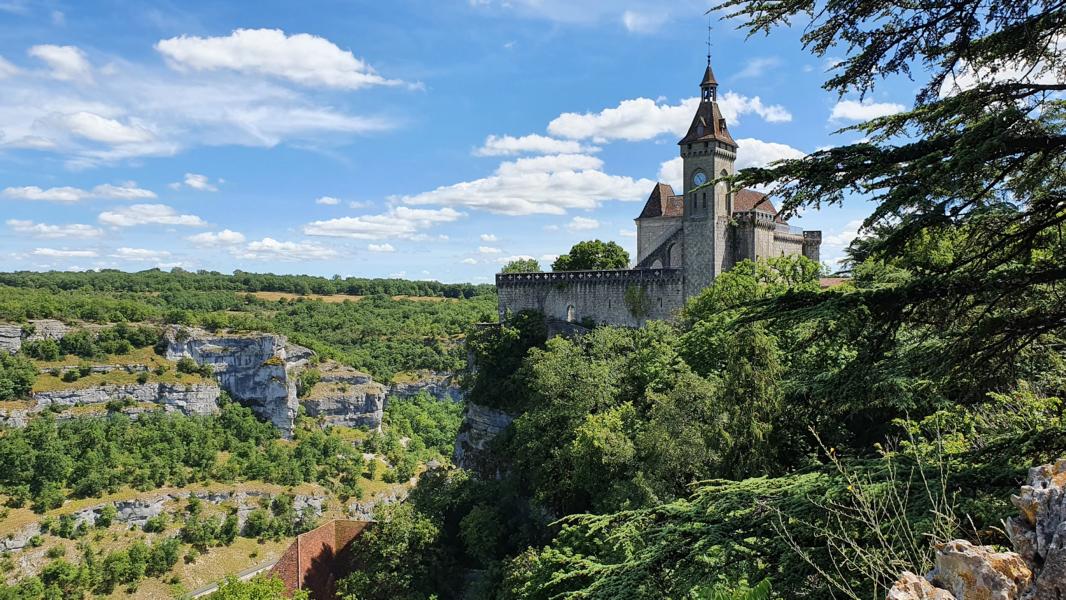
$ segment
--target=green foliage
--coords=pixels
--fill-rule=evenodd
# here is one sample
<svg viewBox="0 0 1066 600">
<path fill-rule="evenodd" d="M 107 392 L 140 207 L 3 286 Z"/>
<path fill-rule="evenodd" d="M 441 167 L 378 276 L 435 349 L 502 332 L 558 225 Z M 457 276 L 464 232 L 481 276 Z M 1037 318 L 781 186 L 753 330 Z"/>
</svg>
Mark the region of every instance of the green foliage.
<svg viewBox="0 0 1066 600">
<path fill-rule="evenodd" d="M 321 372 L 316 369 L 306 369 L 299 373 L 297 381 L 297 392 L 299 397 L 304 397 L 308 395 L 312 389 L 321 379 Z"/>
<path fill-rule="evenodd" d="M 258 576 L 248 581 L 241 581 L 234 577 L 230 577 L 220 585 L 219 590 L 206 597 L 212 600 L 285 600 L 289 599 L 296 600 L 308 600 L 308 591 L 298 590 L 289 595 L 286 591 L 284 584 L 281 579 L 276 577 L 270 578 Z"/>
<path fill-rule="evenodd" d="M 405 480 L 413 475 L 412 465 L 432 459 L 445 460 L 451 455 L 461 422 L 462 405 L 447 399 L 439 400 L 421 391 L 418 395 L 403 399 L 391 400 L 385 408 L 383 423 L 386 435 L 398 438 L 407 438 L 408 471 L 401 474 L 401 480 Z"/>
<path fill-rule="evenodd" d="M 623 269 L 629 266 L 629 256 L 626 250 L 613 241 L 605 242 L 597 240 L 579 242 L 572 247 L 568 253 L 560 255 L 553 263 L 552 267 L 553 271 L 568 271 L 614 269 Z"/>
<path fill-rule="evenodd" d="M 338 586 L 338 596 L 345 600 L 417 599 L 426 597 L 432 590 L 435 545 L 440 535 L 440 529 L 427 517 L 419 513 L 408 503 L 382 506 L 375 514 L 376 524 L 362 535 L 359 542 L 352 547 L 352 574 L 341 580 Z"/>
<path fill-rule="evenodd" d="M 509 262 L 503 266 L 500 272 L 505 273 L 541 272 L 541 268 L 539 262 L 535 259 L 530 258 L 526 259 L 516 259 Z"/>
<path fill-rule="evenodd" d="M 547 336 L 544 317 L 540 312 L 524 311 L 511 316 L 497 327 L 484 327 L 468 332 L 466 346 L 478 368 L 465 374 L 463 384 L 468 393 L 468 400 L 479 405 L 508 410 L 517 410 L 523 406 L 528 393 L 525 389 L 525 379 L 520 369 L 529 349 L 543 344 Z"/>
<path fill-rule="evenodd" d="M 26 357 L 18 355 L 11 355 L 5 352 L 0 352 L 0 401 L 27 397 L 37 376 L 37 369 Z"/>
<path fill-rule="evenodd" d="M 60 359 L 61 353 L 59 343 L 51 339 L 41 339 L 43 340 L 29 341 L 22 343 L 21 351 L 26 355 L 34 359 L 46 361 L 54 361 Z"/>
</svg>

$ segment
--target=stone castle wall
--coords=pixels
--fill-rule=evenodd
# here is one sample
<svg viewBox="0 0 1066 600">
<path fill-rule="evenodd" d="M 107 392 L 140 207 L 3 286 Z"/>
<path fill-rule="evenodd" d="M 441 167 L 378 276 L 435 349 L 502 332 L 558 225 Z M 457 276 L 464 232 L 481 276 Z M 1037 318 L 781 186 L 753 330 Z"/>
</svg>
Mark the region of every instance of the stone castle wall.
<svg viewBox="0 0 1066 600">
<path fill-rule="evenodd" d="M 496 285 L 499 298 L 499 312 L 501 323 L 509 315 L 524 310 L 540 311 L 549 319 L 576 322 L 587 320 L 615 325 L 638 327 L 650 320 L 670 320 L 684 305 L 684 296 L 682 270 L 673 268 L 650 269 L 497 274 Z"/>
</svg>

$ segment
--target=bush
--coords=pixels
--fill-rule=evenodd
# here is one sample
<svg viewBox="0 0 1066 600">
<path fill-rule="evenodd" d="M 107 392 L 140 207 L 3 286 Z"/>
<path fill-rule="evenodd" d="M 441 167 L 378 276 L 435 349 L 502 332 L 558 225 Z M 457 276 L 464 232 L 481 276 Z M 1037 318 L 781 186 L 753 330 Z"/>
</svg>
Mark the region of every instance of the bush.
<svg viewBox="0 0 1066 600">
<path fill-rule="evenodd" d="M 0 401 L 26 397 L 30 392 L 37 375 L 37 369 L 29 359 L 20 355 L 11 355 L 6 352 L 0 352 Z"/>
<path fill-rule="evenodd" d="M 47 339 L 25 342 L 22 346 L 22 352 L 32 358 L 45 361 L 53 361 L 57 360 L 61 357 L 60 346 L 55 340 Z"/>
<path fill-rule="evenodd" d="M 61 380 L 68 383 L 77 381 L 80 377 L 78 369 L 70 369 L 63 373 L 61 377 Z"/>
<path fill-rule="evenodd" d="M 85 358 L 91 358 L 98 355 L 100 352 L 95 343 L 93 335 L 88 330 L 77 330 L 68 333 L 60 340 L 59 345 L 60 351 L 64 354 L 73 355 Z"/>
<path fill-rule="evenodd" d="M 108 528 L 113 523 L 114 519 L 117 515 L 117 510 L 114 504 L 104 504 L 97 516 L 95 522 L 95 526 L 99 528 Z"/>
<path fill-rule="evenodd" d="M 191 357 L 183 357 L 177 361 L 176 368 L 179 373 L 192 374 L 199 374 L 199 366 Z"/>
<path fill-rule="evenodd" d="M 143 384 L 147 383 L 149 379 L 149 375 L 147 371 L 142 371 L 137 374 L 136 378 L 137 384 Z"/>
</svg>

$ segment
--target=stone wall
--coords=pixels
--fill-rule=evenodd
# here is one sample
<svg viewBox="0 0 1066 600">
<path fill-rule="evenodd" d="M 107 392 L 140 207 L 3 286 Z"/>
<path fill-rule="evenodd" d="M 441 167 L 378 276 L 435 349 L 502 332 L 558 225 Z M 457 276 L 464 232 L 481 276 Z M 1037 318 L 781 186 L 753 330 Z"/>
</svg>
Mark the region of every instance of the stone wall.
<svg viewBox="0 0 1066 600">
<path fill-rule="evenodd" d="M 501 322 L 509 315 L 524 310 L 540 311 L 549 319 L 578 322 L 588 319 L 594 322 L 636 327 L 643 326 L 648 320 L 670 320 L 683 307 L 684 297 L 682 270 L 654 269 L 497 274 L 496 281 Z"/>
</svg>

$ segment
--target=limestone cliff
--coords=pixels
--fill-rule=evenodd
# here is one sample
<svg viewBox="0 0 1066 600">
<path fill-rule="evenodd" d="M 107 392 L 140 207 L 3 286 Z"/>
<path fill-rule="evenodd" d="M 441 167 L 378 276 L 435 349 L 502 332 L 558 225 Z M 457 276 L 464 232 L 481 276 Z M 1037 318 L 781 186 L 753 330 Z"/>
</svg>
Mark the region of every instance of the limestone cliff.
<svg viewBox="0 0 1066 600">
<path fill-rule="evenodd" d="M 505 412 L 468 402 L 464 408 L 463 419 L 455 442 L 454 459 L 456 466 L 471 470 L 484 478 L 499 478 L 502 467 L 492 453 L 489 446 L 493 440 L 509 426 L 515 417 Z"/>
<path fill-rule="evenodd" d="M 905 573 L 889 592 L 888 600 L 1030 600 L 1066 598 L 1066 458 L 1055 463 L 1030 469 L 1027 483 L 1012 501 L 1022 514 L 1008 520 L 1006 530 L 1016 552 L 1000 552 L 988 546 L 976 546 L 964 540 L 954 540 L 936 549 L 935 569 L 923 578 L 912 573 Z"/>
<path fill-rule="evenodd" d="M 308 416 L 322 418 L 325 423 L 339 426 L 379 428 L 382 421 L 387 396 L 385 386 L 372 380 L 370 376 L 350 368 L 332 363 L 325 363 L 320 367 L 321 379 L 301 400 L 301 404 L 305 409 Z"/>
<path fill-rule="evenodd" d="M 389 398 L 409 398 L 424 392 L 436 399 L 457 402 L 463 401 L 465 394 L 458 382 L 458 378 L 452 373 L 425 370 L 411 373 L 407 377 L 403 377 L 389 386 L 388 393 Z"/>
<path fill-rule="evenodd" d="M 51 406 L 69 407 L 98 404 L 105 404 L 111 401 L 128 399 L 138 403 L 148 403 L 162 405 L 166 411 L 177 411 L 187 415 L 203 415 L 216 413 L 218 409 L 219 387 L 213 384 L 184 384 L 146 383 L 144 384 L 108 385 L 34 393 L 32 397 L 35 404 L 33 412 L 38 412 Z"/>
<path fill-rule="evenodd" d="M 171 361 L 189 357 L 199 365 L 210 364 L 220 385 L 236 400 L 250 407 L 259 417 L 274 423 L 286 436 L 291 435 L 298 406 L 294 373 L 305 365 L 312 354 L 308 349 L 288 343 L 284 336 L 269 334 L 251 334 L 233 335 L 213 334 L 200 329 L 169 327 L 165 333 L 165 357 Z"/>
<path fill-rule="evenodd" d="M 25 324 L 13 323 L 6 323 L 0 324 L 0 351 L 6 351 L 12 354 L 16 353 L 21 349 L 23 342 L 47 339 L 59 340 L 64 336 L 69 328 L 62 322 L 49 319 L 32 320 Z"/>
</svg>

